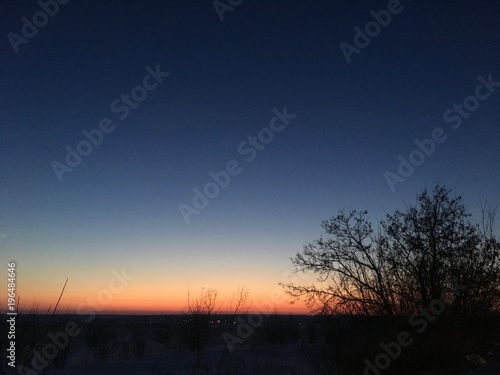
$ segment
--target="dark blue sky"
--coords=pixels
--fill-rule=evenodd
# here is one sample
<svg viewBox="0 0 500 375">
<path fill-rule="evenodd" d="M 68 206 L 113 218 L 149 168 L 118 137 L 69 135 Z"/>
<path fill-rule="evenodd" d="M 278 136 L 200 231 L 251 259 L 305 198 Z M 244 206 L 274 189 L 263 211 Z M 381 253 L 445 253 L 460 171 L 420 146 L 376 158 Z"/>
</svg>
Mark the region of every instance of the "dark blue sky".
<svg viewBox="0 0 500 375">
<path fill-rule="evenodd" d="M 78 267 L 83 268 L 81 283 L 90 271 L 103 274 L 120 262 L 146 278 L 152 266 L 158 266 L 158 275 L 179 269 L 201 275 L 198 284 L 208 286 L 222 268 L 212 257 L 226 260 L 235 284 L 253 286 L 258 275 L 272 286 L 290 266 L 288 258 L 320 234 L 320 222 L 344 207 L 368 209 L 374 220 L 414 199 L 423 188 L 439 181 L 463 196 L 472 208 L 480 197 L 499 204 L 499 117 L 500 87 L 482 87 L 483 98 L 456 131 L 443 118 L 443 113 L 476 92 L 480 76 L 500 82 L 500 4 L 495 1 L 401 1 L 398 14 L 348 63 L 338 45 L 344 41 L 354 46 L 355 27 L 362 29 L 374 18 L 369 12 L 387 9 L 388 2 L 280 1 L 253 2 L 246 0 L 225 15 L 222 23 L 210 1 L 105 1 L 68 2 L 16 53 L 9 40 L 9 32 L 22 36 L 23 16 L 31 21 L 41 7 L 34 1 L 6 1 L 1 29 L 0 171 L 0 232 L 9 235 L 0 245 L 3 258 L 16 259 L 32 272 L 31 281 L 39 282 L 49 274 L 58 280 Z M 237 160 L 242 171 L 186 225 L 177 205 L 192 205 L 194 187 L 201 190 L 211 179 L 208 172 L 222 170 L 230 160 Z M 114 128 L 71 173 L 64 173 L 60 183 L 51 163 L 65 161 L 67 145 L 75 149 L 84 138 L 81 131 L 96 128 L 104 117 L 110 119 Z M 398 173 L 399 155 L 407 159 L 416 146 L 414 140 L 429 138 L 435 128 L 442 128 L 447 138 L 402 182 L 389 187 L 383 172 Z M 269 125 L 275 108 L 281 112 L 285 106 L 289 113 L 298 115 L 249 163 L 237 146 Z M 123 121 L 111 109 L 111 103 L 141 84 L 148 68 L 170 73 Z"/>
</svg>

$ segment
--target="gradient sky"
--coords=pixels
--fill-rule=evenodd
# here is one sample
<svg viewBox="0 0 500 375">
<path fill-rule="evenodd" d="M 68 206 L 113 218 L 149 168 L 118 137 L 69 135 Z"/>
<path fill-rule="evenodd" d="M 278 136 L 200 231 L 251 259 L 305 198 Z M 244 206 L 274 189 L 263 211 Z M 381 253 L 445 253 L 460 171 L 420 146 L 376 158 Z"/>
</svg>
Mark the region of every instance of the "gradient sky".
<svg viewBox="0 0 500 375">
<path fill-rule="evenodd" d="M 220 19 L 211 1 L 69 1 L 16 53 L 9 40 L 9 33 L 21 34 L 24 16 L 30 21 L 41 8 L 35 1 L 5 1 L 1 26 L 0 171 L 0 276 L 6 286 L 7 261 L 17 261 L 18 291 L 25 308 L 37 302 L 42 307 L 55 302 L 66 278 L 70 278 L 60 307 L 70 311 L 107 288 L 114 270 L 123 270 L 136 277 L 103 308 L 107 311 L 179 311 L 185 306 L 188 291 L 195 296 L 204 287 L 217 289 L 225 302 L 238 286 L 246 286 L 256 304 L 281 291 L 277 283 L 292 270 L 290 257 L 321 234 L 320 223 L 344 207 L 367 209 L 373 221 L 415 199 L 422 189 L 440 182 L 462 195 L 473 213 L 479 198 L 499 204 L 499 120 L 500 86 L 454 130 L 443 118 L 443 113 L 476 92 L 480 76 L 500 82 L 500 4 L 496 1 L 403 1 L 388 25 L 347 62 L 339 45 L 343 42 L 354 45 L 355 27 L 363 28 L 373 17 L 369 12 L 387 9 L 386 1 L 287 1 L 243 2 Z M 223 170 L 230 159 L 239 162 L 241 172 L 187 225 L 178 208 L 179 203 L 192 205 L 193 188 L 202 189 L 211 179 L 208 172 Z M 54 161 L 64 163 L 67 145 L 74 149 L 84 138 L 82 131 L 97 128 L 102 118 L 110 118 L 115 127 L 71 173 L 65 173 L 60 183 L 52 167 Z M 383 172 L 397 173 L 400 155 L 407 159 L 416 146 L 414 140 L 430 138 L 434 128 L 442 128 L 448 138 L 404 181 L 390 189 Z M 171 73 L 123 121 L 111 109 L 111 103 L 142 83 L 147 67 L 156 68 Z M 249 163 L 237 147 L 269 125 L 274 110 L 285 108 L 296 117 Z M 306 311 L 302 306 L 290 306 L 284 298 L 274 304 L 278 311 Z M 4 309 L 6 297 L 2 286 L 0 308 Z"/>
</svg>

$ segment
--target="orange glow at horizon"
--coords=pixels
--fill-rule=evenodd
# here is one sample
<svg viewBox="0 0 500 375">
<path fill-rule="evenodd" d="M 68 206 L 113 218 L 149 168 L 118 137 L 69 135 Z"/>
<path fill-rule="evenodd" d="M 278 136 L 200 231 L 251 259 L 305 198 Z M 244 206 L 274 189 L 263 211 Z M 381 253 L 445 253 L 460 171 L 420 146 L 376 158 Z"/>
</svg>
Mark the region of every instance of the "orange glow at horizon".
<svg viewBox="0 0 500 375">
<path fill-rule="evenodd" d="M 290 305 L 291 298 L 278 283 L 291 281 L 299 283 L 308 283 L 312 281 L 305 278 L 290 277 L 284 260 L 282 266 L 263 266 L 246 262 L 242 269 L 228 264 L 217 264 L 193 267 L 188 264 L 181 264 L 169 269 L 160 262 L 148 265 L 136 261 L 117 266 L 114 260 L 110 263 L 102 261 L 94 266 L 91 271 L 81 267 L 83 264 L 53 263 L 50 267 L 40 268 L 33 264 L 25 267 L 19 267 L 16 289 L 17 297 L 21 299 L 17 311 L 25 313 L 32 311 L 39 314 L 52 313 L 61 294 L 61 299 L 57 308 L 57 313 L 100 314 L 163 314 L 188 312 L 188 294 L 192 300 L 199 298 L 203 289 L 213 289 L 217 291 L 217 306 L 215 310 L 222 313 L 229 312 L 232 299 L 241 286 L 248 291 L 249 313 L 255 313 L 310 314 L 310 310 L 302 300 Z M 0 300 L 0 310 L 4 310 L 7 305 Z M 5 270 L 0 270 L 0 277 L 6 277 Z M 64 290 L 62 289 L 68 276 L 68 282 Z"/>
<path fill-rule="evenodd" d="M 114 302 L 106 306 L 100 305 L 95 299 L 77 303 L 73 300 L 68 303 L 60 303 L 57 309 L 58 314 L 64 313 L 85 315 L 92 314 L 125 314 L 129 313 L 134 314 L 179 314 L 188 312 L 187 304 L 187 300 L 164 303 L 159 303 L 154 301 L 142 300 L 132 298 Z M 274 303 L 269 300 L 256 301 L 254 300 L 247 313 L 254 313 L 271 314 L 275 312 L 279 314 L 310 314 L 311 310 L 302 300 L 292 304 L 286 301 L 279 303 Z M 55 304 L 37 300 L 32 303 L 22 304 L 18 311 L 22 313 L 28 313 L 33 312 L 41 314 L 54 312 Z M 224 305 L 219 303 L 218 307 L 215 311 L 223 314 L 232 312 Z"/>
<path fill-rule="evenodd" d="M 104 286 L 96 282 L 95 284 L 76 287 L 69 284 L 65 290 L 57 309 L 57 313 L 100 314 L 156 314 L 183 313 L 188 311 L 188 292 L 193 300 L 199 298 L 202 287 L 188 288 L 182 285 L 164 286 L 158 285 L 154 288 L 144 283 L 133 283 L 122 288 L 118 285 Z M 259 285 L 259 289 L 249 289 L 249 313 L 259 313 L 270 314 L 274 312 L 282 314 L 310 314 L 310 309 L 302 300 L 290 305 L 290 297 L 278 287 L 268 289 L 263 285 Z M 48 287 L 44 287 L 42 291 L 35 287 L 29 288 L 27 292 L 20 293 L 20 301 L 19 312 L 28 313 L 32 311 L 40 314 L 53 311 L 61 293 L 62 285 L 52 281 Z M 218 292 L 216 312 L 224 313 L 229 312 L 230 301 L 237 290 L 233 290 L 227 286 L 219 288 L 213 287 Z M 6 307 L 0 305 L 0 310 Z"/>
</svg>

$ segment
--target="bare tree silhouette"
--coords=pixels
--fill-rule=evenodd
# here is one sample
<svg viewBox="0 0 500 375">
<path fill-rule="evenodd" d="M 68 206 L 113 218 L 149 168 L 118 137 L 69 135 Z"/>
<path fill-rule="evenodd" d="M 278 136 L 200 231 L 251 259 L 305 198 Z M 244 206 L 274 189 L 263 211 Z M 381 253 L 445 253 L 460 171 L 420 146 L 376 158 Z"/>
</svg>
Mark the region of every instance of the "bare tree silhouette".
<svg viewBox="0 0 500 375">
<path fill-rule="evenodd" d="M 461 315 L 482 315 L 500 308 L 500 243 L 494 232 L 495 210 L 483 206 L 483 217 L 481 223 L 474 223 L 462 202 L 461 196 L 452 197 L 449 189 L 437 184 L 431 194 L 426 189 L 418 196 L 414 206 L 407 206 L 404 211 L 397 210 L 380 221 L 379 229 L 376 233 L 367 217 L 367 211 L 343 210 L 336 216 L 321 223 L 327 235 L 308 245 L 291 259 L 296 272 L 314 272 L 317 276 L 317 283 L 310 285 L 287 283 L 281 284 L 287 293 L 295 299 L 303 298 L 314 310 L 325 314 L 340 313 L 393 316 L 410 314 L 435 299 L 441 299 L 450 312 Z M 453 292 L 458 286 L 465 286 L 458 297 Z"/>
<path fill-rule="evenodd" d="M 187 308 L 189 316 L 189 320 L 184 328 L 184 337 L 188 349 L 193 350 L 200 351 L 204 349 L 208 342 L 210 323 L 211 317 L 218 307 L 217 298 L 218 293 L 214 288 L 207 289 L 203 288 L 199 297 L 192 299 L 188 292 L 188 299 Z"/>
</svg>

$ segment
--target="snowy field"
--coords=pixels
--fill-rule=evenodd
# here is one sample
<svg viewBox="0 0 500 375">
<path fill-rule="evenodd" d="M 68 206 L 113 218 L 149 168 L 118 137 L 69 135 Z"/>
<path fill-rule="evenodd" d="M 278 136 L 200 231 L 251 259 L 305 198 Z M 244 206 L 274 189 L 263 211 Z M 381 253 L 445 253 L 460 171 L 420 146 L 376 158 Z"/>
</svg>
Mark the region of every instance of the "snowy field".
<svg viewBox="0 0 500 375">
<path fill-rule="evenodd" d="M 327 361 L 323 364 L 313 355 L 318 327 L 311 328 L 311 319 L 304 316 L 271 316 L 261 325 L 246 331 L 242 328 L 238 331 L 239 323 L 235 317 L 219 316 L 197 325 L 188 316 L 180 315 L 160 316 L 99 316 L 88 324 L 79 316 L 57 316 L 50 329 L 45 333 L 42 317 L 32 318 L 30 322 L 20 326 L 19 333 L 25 335 L 17 341 L 17 363 L 38 371 L 26 370 L 27 374 L 46 374 L 50 375 L 69 374 L 156 374 L 320 374 L 327 373 Z M 71 326 L 77 334 L 65 345 L 65 340 L 61 333 L 66 329 L 68 322 L 75 322 L 78 328 Z M 29 360 L 25 358 L 31 354 L 28 350 L 22 350 L 21 346 L 32 347 L 35 336 L 39 343 L 35 354 Z M 13 373 L 4 363 L 2 369 L 8 374 Z M 53 349 L 57 347 L 57 356 L 51 360 Z M 232 343 L 228 348 L 226 341 Z"/>
<path fill-rule="evenodd" d="M 52 317 L 34 316 L 19 316 L 16 337 L 16 362 L 19 372 L 13 371 L 2 358 L 1 374 L 57 375 L 68 374 L 80 375 L 139 374 L 151 375 L 232 374 L 274 374 L 278 375 L 319 374 L 342 374 L 335 365 L 334 352 L 344 357 L 345 340 L 361 344 L 354 349 L 361 348 L 366 338 L 364 331 L 351 331 L 352 320 L 335 318 L 334 330 L 325 321 L 324 317 L 303 316 L 271 315 L 262 320 L 257 316 L 244 315 L 239 317 L 223 315 L 213 316 L 207 319 L 184 315 L 126 316 L 98 316 L 89 323 L 82 316 L 56 315 L 51 322 Z M 424 371 L 421 375 L 436 375 L 460 373 L 466 375 L 500 375 L 500 347 L 486 359 L 489 365 L 477 366 L 464 361 L 452 371 Z M 389 369 L 378 374 L 369 371 L 363 375 L 381 375 L 390 373 Z M 6 339 L 1 340 L 2 352 L 6 352 Z M 358 359 L 357 364 L 363 361 Z"/>
</svg>

